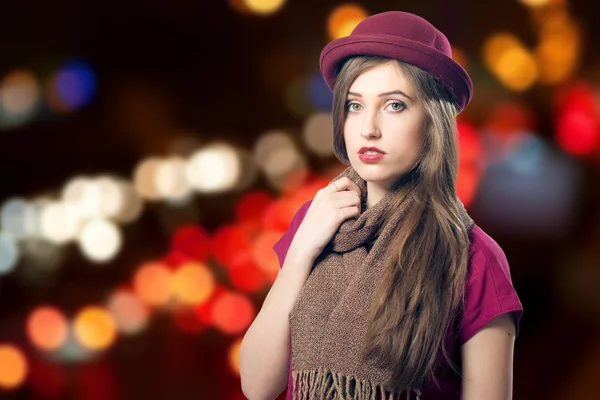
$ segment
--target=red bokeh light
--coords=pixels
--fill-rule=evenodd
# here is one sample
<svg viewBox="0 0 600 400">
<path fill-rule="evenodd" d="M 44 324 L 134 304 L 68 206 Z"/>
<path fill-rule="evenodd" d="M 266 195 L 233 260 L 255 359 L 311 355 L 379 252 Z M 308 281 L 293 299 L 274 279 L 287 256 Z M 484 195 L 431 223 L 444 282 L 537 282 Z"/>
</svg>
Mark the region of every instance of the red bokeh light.
<svg viewBox="0 0 600 400">
<path fill-rule="evenodd" d="M 251 252 L 246 252 L 244 253 L 240 253 L 232 262 L 228 271 L 231 282 L 237 289 L 250 293 L 260 290 L 267 283 L 267 278 L 265 274 L 255 263 Z"/>
<path fill-rule="evenodd" d="M 480 136 L 476 129 L 469 123 L 461 121 L 457 123 L 457 125 L 459 136 L 459 157 L 461 163 L 478 163 L 482 156 L 482 145 Z"/>
<path fill-rule="evenodd" d="M 256 222 L 260 221 L 261 214 L 273 200 L 272 196 L 267 191 L 252 191 L 241 197 L 236 206 L 236 217 L 241 222 Z"/>
<path fill-rule="evenodd" d="M 294 203 L 285 199 L 280 199 L 273 202 L 264 210 L 263 217 L 263 230 L 286 231 L 297 210 Z"/>
<path fill-rule="evenodd" d="M 29 385 L 36 398 L 47 400 L 61 399 L 65 397 L 65 392 L 68 381 L 67 376 L 61 365 L 43 360 L 39 359 L 33 359 L 30 369 Z"/>
<path fill-rule="evenodd" d="M 196 225 L 187 225 L 178 229 L 173 236 L 171 247 L 173 253 L 179 253 L 187 257 L 192 260 L 202 262 L 206 261 L 211 252 L 211 242 L 210 237 L 204 228 Z"/>
<path fill-rule="evenodd" d="M 586 156 L 592 154 L 598 147 L 600 143 L 600 135 L 598 123 L 599 109 L 599 103 L 594 90 L 589 84 L 581 82 L 565 88 L 557 92 L 554 100 L 555 112 L 557 116 L 556 123 L 556 139 L 559 145 L 568 153 L 578 156 Z"/>
<path fill-rule="evenodd" d="M 499 104 L 493 107 L 485 124 L 485 130 L 497 134 L 511 134 L 526 131 L 530 132 L 536 130 L 536 124 L 534 113 L 524 104 L 513 102 Z"/>
<path fill-rule="evenodd" d="M 213 244 L 214 256 L 223 266 L 228 267 L 231 263 L 238 253 L 246 251 L 251 248 L 252 245 L 251 240 L 246 231 L 238 226 L 232 225 L 227 225 L 219 228 L 215 233 L 213 237 Z"/>
<path fill-rule="evenodd" d="M 206 327 L 198 317 L 194 309 L 192 308 L 182 307 L 182 308 L 175 310 L 173 314 L 173 319 L 175 324 L 182 332 L 190 334 L 196 334 L 202 332 Z"/>
<path fill-rule="evenodd" d="M 219 298 L 223 294 L 228 290 L 221 286 L 216 286 L 211 297 L 205 302 L 194 307 L 194 312 L 196 316 L 201 323 L 205 325 L 213 325 L 214 321 L 212 311 L 215 300 Z"/>
</svg>

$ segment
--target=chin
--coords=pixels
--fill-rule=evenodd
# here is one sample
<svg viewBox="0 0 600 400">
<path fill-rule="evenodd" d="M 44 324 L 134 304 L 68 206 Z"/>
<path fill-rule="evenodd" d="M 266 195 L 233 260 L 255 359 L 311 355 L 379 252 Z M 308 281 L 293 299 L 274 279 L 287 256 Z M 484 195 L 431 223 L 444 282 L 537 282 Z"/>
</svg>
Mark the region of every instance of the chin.
<svg viewBox="0 0 600 400">
<path fill-rule="evenodd" d="M 364 165 L 360 165 L 354 168 L 361 178 L 367 182 L 381 184 L 388 182 L 397 180 L 397 176 L 389 173 L 389 172 L 378 166 Z"/>
</svg>

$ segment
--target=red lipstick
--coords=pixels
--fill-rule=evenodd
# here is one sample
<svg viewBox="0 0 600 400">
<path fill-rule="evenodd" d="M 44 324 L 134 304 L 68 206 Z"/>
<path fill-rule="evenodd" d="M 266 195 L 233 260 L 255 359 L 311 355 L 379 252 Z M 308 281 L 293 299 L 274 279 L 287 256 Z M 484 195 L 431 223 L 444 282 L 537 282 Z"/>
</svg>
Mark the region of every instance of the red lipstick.
<svg viewBox="0 0 600 400">
<path fill-rule="evenodd" d="M 358 157 L 360 161 L 367 163 L 374 163 L 379 161 L 383 158 L 386 153 L 376 147 L 367 147 L 365 146 L 360 149 L 358 153 Z"/>
</svg>

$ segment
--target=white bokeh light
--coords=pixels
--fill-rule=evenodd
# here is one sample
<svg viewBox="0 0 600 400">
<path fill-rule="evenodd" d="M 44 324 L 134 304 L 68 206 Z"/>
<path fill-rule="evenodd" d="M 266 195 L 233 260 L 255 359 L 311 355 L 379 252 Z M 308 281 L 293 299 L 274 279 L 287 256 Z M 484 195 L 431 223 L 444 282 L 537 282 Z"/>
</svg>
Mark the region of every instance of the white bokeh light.
<svg viewBox="0 0 600 400">
<path fill-rule="evenodd" d="M 17 198 L 13 198 L 6 201 L 2 206 L 0 210 L 0 226 L 5 234 L 9 235 L 16 241 L 21 240 L 34 235 L 36 227 L 35 212 L 34 208 L 25 199 Z"/>
<path fill-rule="evenodd" d="M 102 199 L 100 189 L 96 182 L 93 179 L 85 177 L 75 177 L 67 182 L 62 192 L 62 200 L 64 204 L 70 208 L 80 220 L 100 215 L 100 211 Z"/>
<path fill-rule="evenodd" d="M 124 206 L 124 194 L 119 181 L 118 178 L 114 178 L 110 176 L 102 176 L 95 179 L 94 183 L 99 195 L 99 214 L 106 218 L 114 218 Z"/>
<path fill-rule="evenodd" d="M 134 185 L 136 190 L 141 197 L 148 200 L 158 200 L 160 197 L 160 193 L 157 186 L 157 172 L 162 161 L 158 158 L 148 158 L 139 163 L 134 173 Z"/>
<path fill-rule="evenodd" d="M 186 175 L 186 160 L 180 157 L 172 157 L 161 162 L 157 170 L 156 183 L 158 192 L 160 196 L 168 200 L 176 202 L 189 198 L 192 192 L 192 189 Z"/>
<path fill-rule="evenodd" d="M 115 224 L 105 219 L 99 218 L 95 218 L 88 221 L 83 227 L 79 236 L 78 240 L 81 250 L 86 257 L 92 261 L 101 263 L 109 261 L 116 256 L 122 245 L 122 234 Z"/>
<path fill-rule="evenodd" d="M 295 149 L 295 143 L 288 133 L 281 131 L 269 131 L 262 135 L 257 141 L 254 147 L 254 159 L 256 164 L 263 169 L 264 169 L 265 164 L 269 162 L 269 158 L 272 154 L 285 149 Z"/>
<path fill-rule="evenodd" d="M 117 212 L 114 216 L 114 220 L 120 223 L 130 223 L 136 220 L 142 213 L 144 206 L 144 202 L 137 191 L 134 188 L 131 183 L 124 181 L 120 181 L 120 188 L 123 199 L 122 207 Z"/>
<path fill-rule="evenodd" d="M 40 233 L 42 237 L 56 244 L 63 244 L 75 239 L 80 227 L 80 220 L 79 216 L 75 210 L 60 202 L 48 202 L 40 206 L 39 211 L 39 219 Z"/>
<path fill-rule="evenodd" d="M 218 143 L 203 148 L 194 153 L 188 162 L 186 170 L 187 179 L 192 187 L 199 192 L 219 192 L 229 190 L 238 183 L 240 175 L 240 163 L 239 156 L 234 148 L 226 144 Z"/>
<path fill-rule="evenodd" d="M 16 265 L 19 258 L 19 250 L 16 244 L 11 237 L 5 234 L 0 233 L 0 275 L 4 275 L 9 273 L 13 270 Z"/>
<path fill-rule="evenodd" d="M 306 122 L 303 129 L 303 139 L 308 149 L 320 156 L 325 157 L 333 155 L 333 121 L 331 113 L 318 113 L 311 116 Z"/>
</svg>

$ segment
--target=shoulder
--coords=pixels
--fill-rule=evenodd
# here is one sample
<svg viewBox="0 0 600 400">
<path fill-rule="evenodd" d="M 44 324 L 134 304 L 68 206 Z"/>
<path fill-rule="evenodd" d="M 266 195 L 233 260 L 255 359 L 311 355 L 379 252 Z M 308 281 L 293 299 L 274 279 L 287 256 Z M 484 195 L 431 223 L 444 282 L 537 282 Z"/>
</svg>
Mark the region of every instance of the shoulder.
<svg viewBox="0 0 600 400">
<path fill-rule="evenodd" d="M 519 298 L 513 284 L 509 265 L 506 255 L 498 243 L 478 226 L 476 224 L 471 232 L 471 243 L 469 251 L 469 262 L 467 278 L 465 283 L 464 306 L 460 337 L 461 344 L 463 344 L 486 325 L 498 316 L 509 313 L 513 314 L 517 332 L 523 309 Z"/>
<path fill-rule="evenodd" d="M 471 242 L 469 252 L 469 279 L 475 278 L 480 274 L 488 271 L 494 275 L 501 274 L 510 278 L 510 270 L 508 261 L 504 252 L 500 245 L 479 226 L 475 225 L 472 230 L 470 236 Z"/>
</svg>

